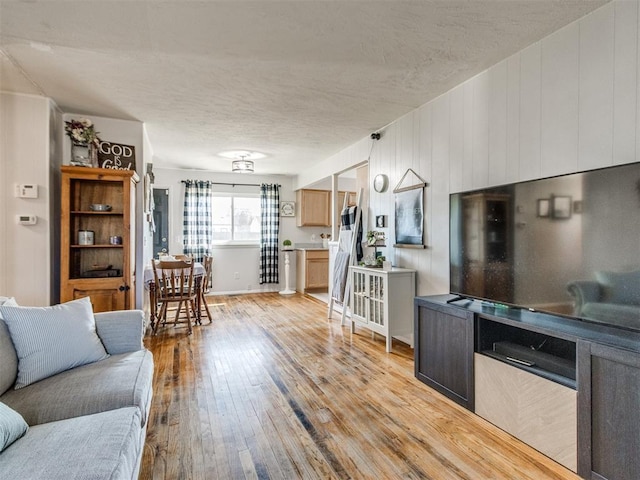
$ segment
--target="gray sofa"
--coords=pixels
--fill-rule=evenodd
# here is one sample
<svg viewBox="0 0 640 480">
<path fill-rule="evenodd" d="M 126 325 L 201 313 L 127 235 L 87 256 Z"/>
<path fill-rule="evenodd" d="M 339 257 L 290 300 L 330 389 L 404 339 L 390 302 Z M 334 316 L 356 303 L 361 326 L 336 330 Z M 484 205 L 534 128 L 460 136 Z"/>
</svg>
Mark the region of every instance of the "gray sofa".
<svg viewBox="0 0 640 480">
<path fill-rule="evenodd" d="M 7 324 L 0 319 L 0 401 L 21 415 L 29 426 L 25 434 L 13 442 L 0 453 L 0 478 L 62 480 L 81 479 L 138 479 L 152 394 L 153 356 L 143 345 L 144 314 L 141 310 L 95 313 L 95 329 L 109 356 L 102 360 L 67 370 L 18 389 L 12 388 L 18 374 L 18 359 Z M 11 385 L 3 390 L 3 385 Z"/>
<path fill-rule="evenodd" d="M 632 329 L 640 330 L 640 270 L 626 272 L 612 272 L 600 271 L 595 274 L 595 280 L 582 280 L 569 283 L 567 287 L 569 294 L 574 298 L 574 315 L 589 320 Z"/>
</svg>

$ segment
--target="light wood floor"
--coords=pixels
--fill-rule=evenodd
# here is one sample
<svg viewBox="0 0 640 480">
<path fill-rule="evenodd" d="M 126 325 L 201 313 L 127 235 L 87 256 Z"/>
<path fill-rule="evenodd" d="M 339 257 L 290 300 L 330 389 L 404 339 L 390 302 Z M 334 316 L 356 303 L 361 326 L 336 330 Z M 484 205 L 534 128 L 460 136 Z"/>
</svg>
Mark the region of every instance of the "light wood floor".
<svg viewBox="0 0 640 480">
<path fill-rule="evenodd" d="M 339 319 L 326 320 L 326 305 L 303 295 L 260 294 L 210 298 L 215 322 L 195 327 L 193 335 L 187 336 L 185 326 L 159 328 L 158 335 L 145 340 L 155 359 L 154 394 L 141 472 L 141 479 L 282 479 L 351 478 L 382 479 L 404 478 L 423 479 L 533 479 L 577 479 L 572 473 L 419 382 L 413 375 L 413 350 L 394 340 L 394 353 L 386 354 L 382 337 L 372 338 L 368 330 L 358 329 L 352 337 L 348 327 L 341 327 Z"/>
</svg>

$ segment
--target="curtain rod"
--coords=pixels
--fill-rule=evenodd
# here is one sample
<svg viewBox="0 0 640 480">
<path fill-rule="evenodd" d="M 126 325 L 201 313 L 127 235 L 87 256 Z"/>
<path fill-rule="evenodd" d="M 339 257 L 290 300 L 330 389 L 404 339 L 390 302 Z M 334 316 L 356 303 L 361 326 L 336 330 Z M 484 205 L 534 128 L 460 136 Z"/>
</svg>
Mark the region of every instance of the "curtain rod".
<svg viewBox="0 0 640 480">
<path fill-rule="evenodd" d="M 262 184 L 257 184 L 239 183 L 235 183 L 219 182 L 203 181 L 209 183 L 212 185 L 225 185 L 234 187 L 237 186 L 251 186 L 260 187 L 261 185 Z M 183 183 L 187 183 L 189 181 L 184 180 L 180 181 Z M 277 184 L 278 187 L 281 187 L 281 184 Z"/>
</svg>

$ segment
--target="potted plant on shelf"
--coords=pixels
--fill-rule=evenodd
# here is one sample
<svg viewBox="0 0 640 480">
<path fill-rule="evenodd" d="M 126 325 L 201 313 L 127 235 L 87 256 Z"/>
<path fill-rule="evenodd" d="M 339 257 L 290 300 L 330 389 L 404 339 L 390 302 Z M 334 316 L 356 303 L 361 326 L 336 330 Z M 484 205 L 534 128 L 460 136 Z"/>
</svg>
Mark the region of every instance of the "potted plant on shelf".
<svg viewBox="0 0 640 480">
<path fill-rule="evenodd" d="M 71 165 L 89 167 L 98 167 L 97 154 L 97 147 L 99 146 L 100 140 L 93 124 L 91 120 L 84 118 L 80 120 L 75 120 L 65 121 L 65 131 L 71 141 Z"/>
<path fill-rule="evenodd" d="M 374 248 L 373 261 L 373 266 L 382 267 L 382 261 L 384 261 L 384 257 L 382 257 L 383 260 L 379 261 L 377 260 L 381 257 L 378 252 L 377 247 L 382 246 L 380 247 L 385 247 L 385 236 L 384 232 L 380 231 L 367 231 L 367 245 Z"/>
<path fill-rule="evenodd" d="M 283 244 L 283 250 L 292 250 L 292 244 L 291 240 L 287 239 L 285 239 L 282 244 Z"/>
<path fill-rule="evenodd" d="M 368 231 L 367 234 L 367 242 L 368 246 L 374 246 L 377 240 L 377 232 L 375 231 Z"/>
</svg>

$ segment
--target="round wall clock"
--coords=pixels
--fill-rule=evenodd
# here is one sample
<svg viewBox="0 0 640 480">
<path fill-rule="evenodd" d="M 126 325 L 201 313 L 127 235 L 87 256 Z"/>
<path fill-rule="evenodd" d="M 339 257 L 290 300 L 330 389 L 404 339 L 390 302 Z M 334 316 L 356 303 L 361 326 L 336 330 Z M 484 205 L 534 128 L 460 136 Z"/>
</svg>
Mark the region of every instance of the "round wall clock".
<svg viewBox="0 0 640 480">
<path fill-rule="evenodd" d="M 281 210 L 281 216 L 286 217 L 291 217 L 295 216 L 295 202 L 291 201 L 282 201 L 280 206 Z"/>
<path fill-rule="evenodd" d="M 373 181 L 373 187 L 376 192 L 381 193 L 385 191 L 386 191 L 388 184 L 388 178 L 386 175 L 382 174 L 377 174 L 379 175 L 376 175 Z"/>
</svg>

